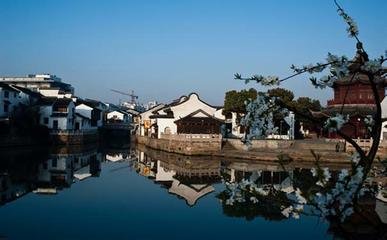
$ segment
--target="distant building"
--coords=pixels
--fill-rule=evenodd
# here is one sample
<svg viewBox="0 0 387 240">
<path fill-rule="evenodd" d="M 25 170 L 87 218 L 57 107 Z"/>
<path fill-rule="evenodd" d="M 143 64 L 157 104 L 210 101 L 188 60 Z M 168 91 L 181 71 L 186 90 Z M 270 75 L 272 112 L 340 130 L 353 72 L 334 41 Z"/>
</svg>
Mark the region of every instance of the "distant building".
<svg viewBox="0 0 387 240">
<path fill-rule="evenodd" d="M 7 118 L 11 115 L 14 110 L 22 105 L 27 106 L 35 104 L 42 96 L 42 95 L 38 93 L 22 87 L 18 87 L 13 85 L 5 84 L 0 82 L 0 118 Z"/>
<path fill-rule="evenodd" d="M 368 76 L 364 74 L 355 72 L 361 62 L 361 57 L 358 53 L 353 60 L 353 62 L 349 68 L 350 73 L 345 77 L 334 82 L 333 86 L 334 92 L 334 99 L 327 101 L 327 108 L 318 114 L 314 113 L 316 116 L 325 117 L 334 116 L 339 113 L 345 116 L 347 115 L 350 117 L 348 122 L 342 127 L 341 131 L 352 138 L 357 138 L 366 139 L 371 137 L 363 120 L 366 116 L 372 116 L 376 113 L 376 108 L 374 96 Z M 380 79 L 374 79 L 377 83 L 378 93 L 381 102 L 385 96 L 385 91 L 387 83 L 387 79 Z M 328 133 L 328 137 L 334 138 L 339 137 L 334 133 Z"/>
<path fill-rule="evenodd" d="M 119 110 L 114 110 L 112 111 L 108 111 L 106 116 L 108 124 L 109 123 L 130 123 L 131 121 L 131 115 L 130 115 L 126 112 Z"/>
<path fill-rule="evenodd" d="M 54 75 L 48 74 L 31 74 L 25 77 L 0 77 L 0 83 L 10 84 L 30 89 L 34 91 L 40 92 L 44 95 L 53 97 L 55 93 L 64 95 L 67 94 L 74 94 L 74 88 L 69 84 L 62 82 L 60 78 Z"/>
<path fill-rule="evenodd" d="M 7 84 L 1 83 L 0 84 L 0 117 L 2 118 L 6 118 L 10 116 L 14 109 L 20 102 L 19 90 Z"/>
<path fill-rule="evenodd" d="M 150 101 L 145 105 L 145 109 L 146 111 L 153 108 L 158 105 L 159 105 L 157 101 Z"/>
</svg>

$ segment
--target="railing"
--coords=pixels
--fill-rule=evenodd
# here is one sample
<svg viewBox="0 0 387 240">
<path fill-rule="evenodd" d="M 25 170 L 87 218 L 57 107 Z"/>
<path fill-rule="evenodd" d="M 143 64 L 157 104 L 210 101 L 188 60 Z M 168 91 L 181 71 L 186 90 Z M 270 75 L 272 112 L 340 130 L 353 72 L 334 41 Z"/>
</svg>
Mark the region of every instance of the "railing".
<svg viewBox="0 0 387 240">
<path fill-rule="evenodd" d="M 167 139 L 186 140 L 194 139 L 209 140 L 221 139 L 222 138 L 221 134 L 165 134 L 161 133 L 160 138 Z"/>
<path fill-rule="evenodd" d="M 106 123 L 103 127 L 103 128 L 110 129 L 124 129 L 126 130 L 133 129 L 133 126 L 131 124 L 127 123 Z"/>
<path fill-rule="evenodd" d="M 373 143 L 373 139 L 372 138 L 370 139 L 353 139 L 364 151 L 368 151 L 371 147 Z M 379 144 L 379 149 L 386 149 L 387 147 L 387 141 L 385 140 L 381 140 Z M 346 149 L 349 150 L 354 150 L 354 147 L 350 144 L 347 141 L 346 144 Z"/>
<path fill-rule="evenodd" d="M 96 129 L 90 129 L 72 130 L 65 130 L 60 129 L 56 130 L 50 130 L 50 134 L 53 135 L 76 135 L 93 134 L 98 132 L 98 130 Z"/>
</svg>

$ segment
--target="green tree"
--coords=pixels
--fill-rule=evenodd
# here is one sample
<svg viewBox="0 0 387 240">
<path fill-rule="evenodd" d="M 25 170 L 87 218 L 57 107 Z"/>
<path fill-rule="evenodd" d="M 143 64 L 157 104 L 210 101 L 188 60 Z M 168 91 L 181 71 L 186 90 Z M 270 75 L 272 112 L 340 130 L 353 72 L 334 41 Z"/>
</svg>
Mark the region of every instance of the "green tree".
<svg viewBox="0 0 387 240">
<path fill-rule="evenodd" d="M 308 115 L 309 115 L 311 111 L 321 111 L 322 108 L 320 103 L 319 100 L 312 99 L 308 97 L 299 97 L 294 103 L 293 105 L 296 110 L 296 120 L 303 123 L 303 126 L 305 129 L 317 131 L 318 132 L 320 127 L 321 127 L 319 123 L 315 123 L 317 122 L 312 120 L 309 118 L 303 116 Z"/>
<path fill-rule="evenodd" d="M 294 96 L 293 92 L 287 89 L 281 88 L 276 88 L 268 90 L 268 92 L 269 96 L 274 97 L 276 97 L 282 100 L 285 103 L 290 105 L 294 98 Z"/>
<path fill-rule="evenodd" d="M 234 90 L 226 92 L 225 97 L 223 114 L 226 115 L 231 113 L 232 112 L 239 113 L 237 114 L 242 114 L 246 112 L 246 107 L 245 102 L 249 100 L 250 99 L 256 99 L 258 92 L 253 88 L 248 89 L 250 90 L 244 90 L 238 91 Z"/>
</svg>

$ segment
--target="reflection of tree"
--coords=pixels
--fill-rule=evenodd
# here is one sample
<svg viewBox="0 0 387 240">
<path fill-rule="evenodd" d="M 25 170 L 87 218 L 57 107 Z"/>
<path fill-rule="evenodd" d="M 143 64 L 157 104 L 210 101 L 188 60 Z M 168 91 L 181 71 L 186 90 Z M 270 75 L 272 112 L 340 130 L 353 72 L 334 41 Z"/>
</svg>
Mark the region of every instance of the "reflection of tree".
<svg viewBox="0 0 387 240">
<path fill-rule="evenodd" d="M 343 222 L 339 221 L 337 218 L 331 217 L 329 219 L 329 229 L 328 231 L 338 237 L 345 239 L 365 239 L 369 240 L 378 239 L 387 239 L 387 224 L 382 222 L 380 218 L 375 210 L 375 199 L 367 199 L 357 204 L 355 207 L 357 209 L 354 214 L 349 217 Z"/>
<path fill-rule="evenodd" d="M 233 217 L 244 218 L 247 220 L 252 220 L 257 217 L 261 217 L 267 220 L 283 220 L 291 216 L 298 218 L 298 214 L 302 214 L 319 217 L 323 216 L 314 201 L 311 200 L 320 187 L 316 185 L 316 177 L 312 175 L 310 169 L 295 169 L 290 176 L 292 176 L 292 182 L 291 187 L 282 188 L 277 184 L 260 184 L 262 181 L 261 177 L 254 180 L 251 179 L 252 173 L 246 174 L 244 178 L 235 183 L 225 182 L 226 189 L 219 193 L 217 196 L 221 201 L 223 212 L 226 216 Z M 329 227 L 329 232 L 339 237 L 346 239 L 387 239 L 387 224 L 381 221 L 379 214 L 383 214 L 376 211 L 375 205 L 376 200 L 372 193 L 367 193 L 353 204 L 354 213 L 343 219 L 338 215 L 328 215 L 324 218 L 328 221 Z M 341 171 L 334 171 L 326 186 L 333 185 L 339 177 Z M 300 199 L 297 199 L 297 192 L 308 200 L 300 204 Z M 387 211 L 387 203 L 382 210 Z M 264 176 L 264 173 L 259 173 L 260 176 Z M 332 206 L 333 209 L 338 206 Z"/>
<path fill-rule="evenodd" d="M 282 213 L 281 207 L 288 206 L 290 203 L 287 198 L 286 193 L 279 191 L 273 191 L 273 189 L 268 190 L 268 194 L 264 196 L 265 195 L 245 194 L 245 200 L 241 202 L 236 202 L 232 205 L 227 204 L 227 201 L 230 197 L 230 192 L 226 190 L 218 194 L 217 197 L 221 200 L 223 212 L 226 216 L 233 217 L 237 217 L 244 218 L 250 221 L 257 217 L 262 217 L 266 220 L 273 220 L 278 221 L 286 219 L 286 218 Z M 249 200 L 251 197 L 255 197 L 260 204 L 257 204 Z"/>
</svg>

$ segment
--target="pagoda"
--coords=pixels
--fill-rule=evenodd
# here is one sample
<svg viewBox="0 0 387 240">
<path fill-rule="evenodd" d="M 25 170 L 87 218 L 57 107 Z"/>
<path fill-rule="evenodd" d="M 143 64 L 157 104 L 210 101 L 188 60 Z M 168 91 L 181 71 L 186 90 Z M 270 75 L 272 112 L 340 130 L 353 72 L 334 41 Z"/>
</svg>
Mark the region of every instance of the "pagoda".
<svg viewBox="0 0 387 240">
<path fill-rule="evenodd" d="M 327 101 L 327 106 L 323 113 L 326 116 L 334 116 L 337 114 L 341 114 L 345 116 L 349 116 L 349 121 L 340 129 L 343 133 L 353 138 L 358 138 L 365 139 L 370 138 L 367 128 L 364 123 L 364 118 L 367 116 L 373 116 L 376 112 L 376 104 L 370 81 L 367 75 L 359 72 L 358 71 L 361 65 L 366 61 L 368 61 L 368 56 L 361 50 L 361 46 L 358 46 L 357 54 L 349 67 L 349 75 L 335 81 L 332 87 L 334 91 L 334 98 Z M 377 84 L 377 88 L 380 101 L 384 100 L 385 94 L 385 89 L 387 85 L 387 79 L 376 76 L 374 80 Z M 334 133 L 328 133 L 326 137 L 333 138 L 339 137 Z"/>
</svg>

